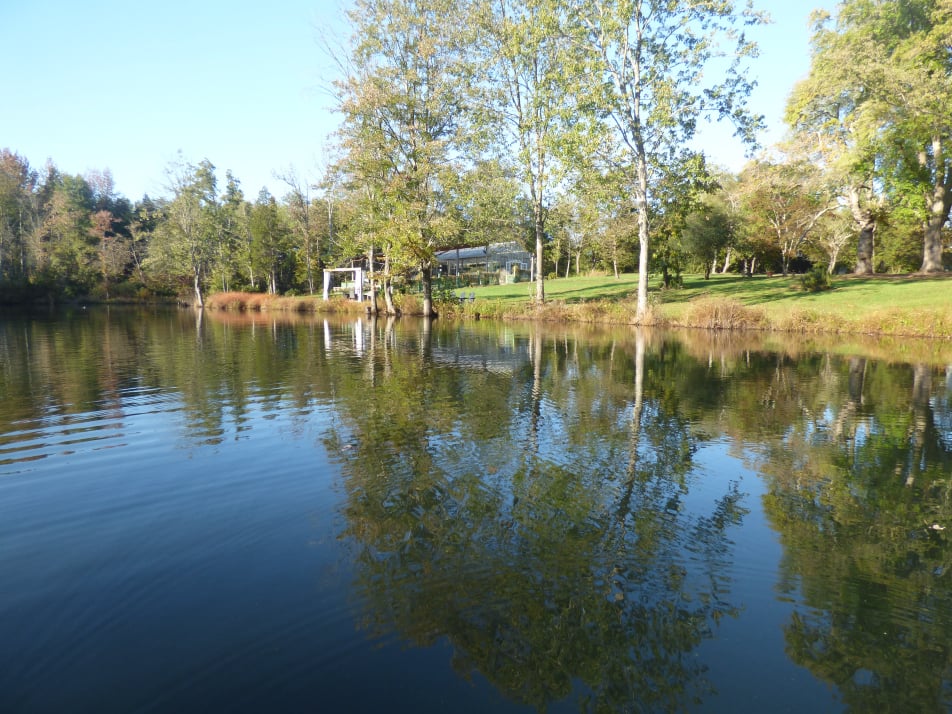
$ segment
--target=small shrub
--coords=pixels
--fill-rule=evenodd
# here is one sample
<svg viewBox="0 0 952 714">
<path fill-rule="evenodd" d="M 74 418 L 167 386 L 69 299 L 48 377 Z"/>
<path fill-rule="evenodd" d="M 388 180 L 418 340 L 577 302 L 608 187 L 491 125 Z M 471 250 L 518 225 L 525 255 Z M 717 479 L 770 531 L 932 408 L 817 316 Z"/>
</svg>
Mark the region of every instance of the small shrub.
<svg viewBox="0 0 952 714">
<path fill-rule="evenodd" d="M 832 283 L 828 272 L 824 267 L 819 265 L 813 267 L 810 271 L 801 276 L 800 280 L 803 290 L 810 292 L 819 292 L 832 289 Z"/>
</svg>

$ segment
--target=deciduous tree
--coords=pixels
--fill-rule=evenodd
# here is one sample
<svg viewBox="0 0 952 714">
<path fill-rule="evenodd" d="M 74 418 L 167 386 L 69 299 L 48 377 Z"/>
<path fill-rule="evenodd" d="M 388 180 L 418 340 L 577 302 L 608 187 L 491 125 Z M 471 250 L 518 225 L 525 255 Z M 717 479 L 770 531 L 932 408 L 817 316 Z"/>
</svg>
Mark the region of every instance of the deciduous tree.
<svg viewBox="0 0 952 714">
<path fill-rule="evenodd" d="M 775 249 L 779 250 L 784 277 L 788 274 L 790 262 L 799 255 L 819 220 L 835 208 L 835 203 L 820 182 L 815 166 L 797 160 L 775 161 L 763 159 L 751 163 L 740 176 L 744 196 L 743 200 L 749 229 L 771 237 Z"/>
<path fill-rule="evenodd" d="M 736 124 L 739 135 L 751 140 L 760 121 L 744 109 L 752 84 L 745 74 L 743 62 L 756 54 L 756 47 L 739 28 L 764 21 L 748 2 L 744 7 L 733 1 L 688 0 L 684 2 L 650 2 L 646 0 L 574 0 L 568 3 L 568 13 L 579 24 L 580 39 L 589 50 L 589 105 L 612 132 L 613 140 L 606 158 L 628 170 L 632 187 L 632 207 L 638 216 L 639 258 L 638 319 L 646 316 L 651 198 L 652 185 L 695 133 L 698 120 L 704 117 L 726 118 Z M 720 55 L 727 53 L 726 64 Z M 723 64 L 723 72 L 715 71 Z"/>
<path fill-rule="evenodd" d="M 252 241 L 252 253 L 254 261 L 267 280 L 267 290 L 269 294 L 277 294 L 279 290 L 279 277 L 283 277 L 290 269 L 290 230 L 286 217 L 273 196 L 264 187 L 260 192 L 257 200 L 251 210 L 250 221 L 250 229 Z"/>
<path fill-rule="evenodd" d="M 5 148 L 0 151 L 0 284 L 12 280 L 22 281 L 28 278 L 27 246 L 29 237 L 35 229 L 38 218 L 35 199 L 38 177 L 36 171 L 31 168 L 27 159 Z"/>
<path fill-rule="evenodd" d="M 572 120 L 576 114 L 573 98 L 577 93 L 572 86 L 581 63 L 572 53 L 578 47 L 570 41 L 564 26 L 566 17 L 560 2 L 552 0 L 482 0 L 476 4 L 477 29 L 475 42 L 481 56 L 474 68 L 482 78 L 479 107 L 485 124 L 494 129 L 495 147 L 511 160 L 527 194 L 532 209 L 536 271 L 536 302 L 544 303 L 544 252 L 548 214 L 560 182 L 564 177 L 560 161 L 571 143 L 578 139 L 580 124 Z"/>
<path fill-rule="evenodd" d="M 451 243 L 459 233 L 459 225 L 446 213 L 448 174 L 459 173 L 457 154 L 465 121 L 458 69 L 462 51 L 454 25 L 447 20 L 461 15 L 456 0 L 358 0 L 350 15 L 354 39 L 346 78 L 337 84 L 339 107 L 344 116 L 342 132 L 348 153 L 362 161 L 364 157 L 378 163 L 377 173 L 383 180 L 379 197 L 385 201 L 390 262 L 416 267 L 422 278 L 424 315 L 434 316 L 431 275 L 436 250 Z"/>
<path fill-rule="evenodd" d="M 215 216 L 217 205 L 215 167 L 207 158 L 195 165 L 181 158 L 170 165 L 167 171 L 169 187 L 173 195 L 171 201 L 165 206 L 164 219 L 160 221 L 155 234 L 149 260 L 150 264 L 158 270 L 174 276 L 187 277 L 192 284 L 196 305 L 204 307 L 204 289 L 210 265 L 215 256 L 216 236 Z"/>
<path fill-rule="evenodd" d="M 922 272 L 943 271 L 943 227 L 947 224 L 952 203 L 952 55 L 949 51 L 949 37 L 952 32 L 952 3 L 948 0 L 843 0 L 833 25 L 827 16 L 818 16 L 810 81 L 818 85 L 828 98 L 824 103 L 838 110 L 832 121 L 838 130 L 850 132 L 861 149 L 874 154 L 878 178 L 892 192 L 916 195 L 923 228 Z M 862 232 L 858 255 L 862 269 L 866 270 L 868 240 Z M 869 225 L 870 216 L 854 209 L 858 223 Z"/>
</svg>

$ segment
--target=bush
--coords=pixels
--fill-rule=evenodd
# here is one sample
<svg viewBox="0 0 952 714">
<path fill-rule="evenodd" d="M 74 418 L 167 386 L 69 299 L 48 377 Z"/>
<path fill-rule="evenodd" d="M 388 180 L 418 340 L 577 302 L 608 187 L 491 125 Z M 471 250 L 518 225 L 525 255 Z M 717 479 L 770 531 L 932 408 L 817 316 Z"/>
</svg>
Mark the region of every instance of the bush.
<svg viewBox="0 0 952 714">
<path fill-rule="evenodd" d="M 813 267 L 810 271 L 804 274 L 800 279 L 802 289 L 808 292 L 818 292 L 831 289 L 832 284 L 828 271 L 822 266 L 818 265 Z"/>
</svg>

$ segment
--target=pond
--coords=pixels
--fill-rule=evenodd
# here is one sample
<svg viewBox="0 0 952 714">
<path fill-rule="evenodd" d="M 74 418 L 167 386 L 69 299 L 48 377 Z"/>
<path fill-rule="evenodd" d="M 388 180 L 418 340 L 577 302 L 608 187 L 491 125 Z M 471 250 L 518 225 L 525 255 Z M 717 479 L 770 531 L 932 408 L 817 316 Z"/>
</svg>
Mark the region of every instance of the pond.
<svg viewBox="0 0 952 714">
<path fill-rule="evenodd" d="M 609 711 L 945 711 L 952 705 L 952 376 L 948 345 L 831 341 L 514 323 L 342 320 L 102 308 L 28 317 L 5 315 L 0 326 L 0 712 L 358 711 L 362 712 Z"/>
</svg>

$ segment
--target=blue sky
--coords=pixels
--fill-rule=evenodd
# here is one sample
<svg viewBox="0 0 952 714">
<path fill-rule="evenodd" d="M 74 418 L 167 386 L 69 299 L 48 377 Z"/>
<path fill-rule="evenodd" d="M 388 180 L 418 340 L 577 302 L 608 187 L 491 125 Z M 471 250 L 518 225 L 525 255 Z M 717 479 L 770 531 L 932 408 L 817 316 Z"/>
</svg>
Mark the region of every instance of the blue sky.
<svg viewBox="0 0 952 714">
<path fill-rule="evenodd" d="M 253 200 L 264 185 L 280 197 L 285 187 L 273 174 L 294 167 L 298 174 L 316 179 L 320 174 L 327 142 L 337 123 L 324 88 L 335 70 L 321 47 L 320 37 L 343 37 L 345 0 L 273 0 L 264 3 L 241 0 L 165 0 L 155 3 L 118 0 L 11 0 L 0 2 L 0 26 L 5 29 L 0 49 L 0 145 L 22 154 L 38 169 L 50 158 L 61 171 L 73 174 L 110 168 L 119 192 L 131 199 L 165 194 L 165 169 L 180 151 L 192 163 L 207 158 L 216 165 L 222 185 L 227 168 L 240 180 L 247 198 Z M 751 101 L 752 109 L 766 116 L 770 130 L 762 141 L 767 145 L 781 138 L 784 101 L 792 85 L 809 70 L 808 19 L 812 7 L 834 8 L 835 0 L 755 0 L 755 7 L 769 11 L 775 22 L 756 31 L 762 54 L 751 69 L 759 84 Z M 743 164 L 743 147 L 730 139 L 730 129 L 716 126 L 705 130 L 700 140 L 715 162 L 736 170 Z"/>
</svg>

